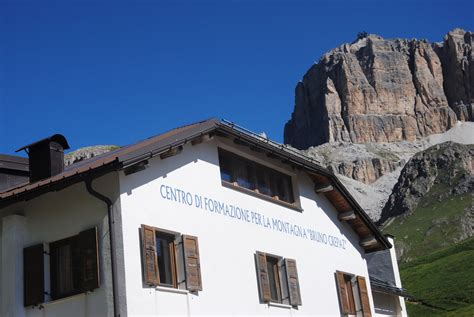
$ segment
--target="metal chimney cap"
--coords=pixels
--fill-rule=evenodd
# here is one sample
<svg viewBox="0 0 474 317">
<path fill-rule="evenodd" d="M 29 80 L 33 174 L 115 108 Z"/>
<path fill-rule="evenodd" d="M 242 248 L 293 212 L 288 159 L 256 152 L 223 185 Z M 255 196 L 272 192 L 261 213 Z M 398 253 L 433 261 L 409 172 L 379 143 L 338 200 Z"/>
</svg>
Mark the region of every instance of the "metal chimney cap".
<svg viewBox="0 0 474 317">
<path fill-rule="evenodd" d="M 55 142 L 59 144 L 63 147 L 63 150 L 66 150 L 70 148 L 66 139 L 63 135 L 59 134 L 55 134 L 51 136 L 32 143 L 22 147 L 14 152 L 18 152 L 35 146 L 42 143 L 51 142 Z"/>
</svg>

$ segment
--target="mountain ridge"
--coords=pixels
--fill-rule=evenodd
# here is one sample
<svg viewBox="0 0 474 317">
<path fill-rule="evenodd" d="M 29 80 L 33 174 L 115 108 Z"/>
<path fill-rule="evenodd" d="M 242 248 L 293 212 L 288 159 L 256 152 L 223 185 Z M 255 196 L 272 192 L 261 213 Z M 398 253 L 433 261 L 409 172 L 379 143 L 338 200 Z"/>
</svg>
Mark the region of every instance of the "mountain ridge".
<svg viewBox="0 0 474 317">
<path fill-rule="evenodd" d="M 474 102 L 474 62 L 472 56 L 473 33 L 459 29 L 454 29 L 447 34 L 443 42 L 430 44 L 425 40 L 412 40 L 402 39 L 386 40 L 376 35 L 361 36 L 351 44 L 344 44 L 323 55 L 319 61 L 309 69 L 295 89 L 295 106 L 291 118 L 286 124 L 284 130 L 284 142 L 298 149 L 303 149 L 329 142 L 350 142 L 354 143 L 410 141 L 436 133 L 442 133 L 454 126 L 456 120 L 473 121 L 472 106 Z"/>
</svg>

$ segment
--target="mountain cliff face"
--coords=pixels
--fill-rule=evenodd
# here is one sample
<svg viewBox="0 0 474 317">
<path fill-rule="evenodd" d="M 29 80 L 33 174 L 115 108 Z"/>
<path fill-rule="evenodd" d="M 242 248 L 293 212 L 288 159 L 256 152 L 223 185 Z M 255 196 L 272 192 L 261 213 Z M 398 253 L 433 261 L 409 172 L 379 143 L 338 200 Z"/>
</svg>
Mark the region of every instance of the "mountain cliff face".
<svg viewBox="0 0 474 317">
<path fill-rule="evenodd" d="M 291 118 L 285 126 L 284 135 L 284 142 L 300 149 L 304 149 L 328 142 L 350 142 L 355 143 L 411 141 L 431 134 L 444 132 L 451 128 L 457 120 L 473 121 L 474 87 L 474 64 L 472 53 L 474 34 L 456 28 L 447 34 L 443 43 L 430 44 L 426 41 L 397 39 L 388 41 L 375 34 L 361 37 L 351 44 L 345 44 L 324 55 L 317 64 L 313 65 L 297 85 L 295 91 L 295 107 Z"/>
<path fill-rule="evenodd" d="M 417 154 L 405 165 L 397 182 L 382 212 L 379 222 L 381 224 L 394 217 L 411 213 L 416 209 L 422 199 L 436 187 L 438 196 L 434 198 L 438 201 L 467 193 L 474 194 L 474 145 L 463 145 L 451 142 L 447 142 L 440 145 L 437 145 Z"/>
<path fill-rule="evenodd" d="M 455 112 L 457 116 L 460 120 L 473 121 L 474 93 L 474 60 L 473 55 L 474 37 L 474 33 L 465 31 L 460 29 L 456 29 L 448 33 L 443 43 L 435 43 L 433 46 L 439 57 L 443 67 L 442 66 L 444 81 L 444 90 L 449 104 Z"/>
<path fill-rule="evenodd" d="M 468 238 L 474 235 L 474 145 L 463 145 L 451 142 L 447 142 L 432 147 L 415 155 L 405 166 L 383 210 L 378 224 L 383 226 L 383 230 L 397 236 L 399 258 L 405 262 Z"/>
</svg>

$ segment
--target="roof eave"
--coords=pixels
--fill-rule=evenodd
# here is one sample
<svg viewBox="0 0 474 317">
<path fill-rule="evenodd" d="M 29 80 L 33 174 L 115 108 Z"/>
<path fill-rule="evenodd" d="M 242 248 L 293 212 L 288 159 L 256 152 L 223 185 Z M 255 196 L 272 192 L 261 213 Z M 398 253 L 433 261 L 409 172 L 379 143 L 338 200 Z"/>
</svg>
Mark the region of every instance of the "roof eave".
<svg viewBox="0 0 474 317">
<path fill-rule="evenodd" d="M 218 131 L 222 132 L 241 139 L 248 141 L 251 145 L 256 146 L 268 151 L 273 154 L 281 155 L 282 158 L 285 158 L 304 169 L 317 173 L 329 178 L 340 192 L 348 201 L 364 222 L 374 234 L 377 240 L 380 244 L 380 247 L 366 249 L 367 253 L 391 248 L 392 246 L 388 240 L 378 229 L 361 207 L 347 190 L 334 173 L 323 167 L 316 164 L 309 158 L 303 158 L 291 153 L 283 146 L 280 148 L 275 148 L 275 146 L 265 141 L 265 138 L 259 138 L 251 136 L 244 132 L 239 131 L 227 124 L 221 122 L 217 122 Z"/>
</svg>

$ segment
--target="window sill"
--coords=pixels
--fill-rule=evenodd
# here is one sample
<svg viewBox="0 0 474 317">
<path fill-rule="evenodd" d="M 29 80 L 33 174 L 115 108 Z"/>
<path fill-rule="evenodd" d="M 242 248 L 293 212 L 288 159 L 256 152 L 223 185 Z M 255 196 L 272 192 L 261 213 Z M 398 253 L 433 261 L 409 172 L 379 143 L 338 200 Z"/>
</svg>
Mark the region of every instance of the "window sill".
<svg viewBox="0 0 474 317">
<path fill-rule="evenodd" d="M 165 292 L 173 293 L 177 294 L 181 294 L 185 295 L 191 293 L 187 290 L 186 290 L 174 288 L 162 286 L 156 286 L 155 289 L 156 291 Z"/>
<path fill-rule="evenodd" d="M 288 304 L 285 304 L 273 302 L 269 302 L 267 303 L 268 307 L 275 307 L 288 309 L 292 309 L 294 307 Z"/>
<path fill-rule="evenodd" d="M 271 197 L 246 188 L 238 185 L 234 185 L 234 184 L 227 181 L 221 180 L 222 186 L 239 191 L 246 194 L 262 199 L 266 201 L 274 203 L 284 207 L 288 208 L 301 212 L 303 211 L 303 209 L 295 203 L 290 203 L 280 200 Z"/>
</svg>

